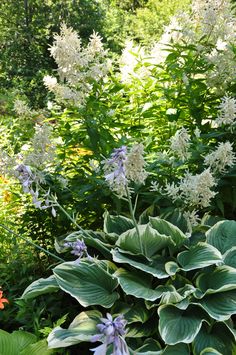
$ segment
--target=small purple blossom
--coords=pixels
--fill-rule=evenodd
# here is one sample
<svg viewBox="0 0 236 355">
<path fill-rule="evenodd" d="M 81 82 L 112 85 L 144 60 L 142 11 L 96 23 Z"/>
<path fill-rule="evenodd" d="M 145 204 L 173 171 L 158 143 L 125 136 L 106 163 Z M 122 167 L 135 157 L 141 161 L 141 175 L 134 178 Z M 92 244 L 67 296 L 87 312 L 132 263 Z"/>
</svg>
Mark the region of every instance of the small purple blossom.
<svg viewBox="0 0 236 355">
<path fill-rule="evenodd" d="M 113 345 L 113 350 L 112 355 L 128 355 L 130 354 L 126 343 L 123 337 L 126 333 L 125 328 L 127 322 L 126 321 L 123 315 L 120 315 L 113 320 L 112 315 L 108 313 L 106 313 L 107 318 L 101 318 L 102 323 L 96 325 L 100 333 L 92 337 L 91 341 L 94 342 L 98 341 L 102 341 L 103 344 L 93 349 L 89 350 L 94 351 L 94 355 L 99 355 L 106 354 L 107 347 L 111 344 Z"/>
<path fill-rule="evenodd" d="M 71 254 L 72 254 L 79 257 L 78 258 L 76 261 L 78 261 L 78 263 L 83 256 L 84 256 L 90 259 L 91 258 L 87 251 L 87 248 L 84 242 L 84 240 L 78 240 L 74 242 L 67 242 L 63 244 L 65 245 L 63 246 L 72 248 Z"/>
</svg>

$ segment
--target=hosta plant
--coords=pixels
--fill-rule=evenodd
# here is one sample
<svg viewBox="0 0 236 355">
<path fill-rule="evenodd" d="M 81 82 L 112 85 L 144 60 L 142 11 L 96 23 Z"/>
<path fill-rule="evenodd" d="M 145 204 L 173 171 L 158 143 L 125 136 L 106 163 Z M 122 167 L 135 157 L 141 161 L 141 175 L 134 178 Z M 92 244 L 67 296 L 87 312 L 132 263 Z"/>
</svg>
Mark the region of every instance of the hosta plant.
<svg viewBox="0 0 236 355">
<path fill-rule="evenodd" d="M 227 220 L 218 222 L 212 227 L 202 225 L 201 238 L 190 239 L 176 226 L 158 217 L 151 217 L 147 220 L 141 217 L 136 227 L 133 220 L 120 215 L 115 216 L 105 213 L 103 232 L 81 231 L 66 236 L 66 248 L 70 245 L 79 259 L 59 264 L 53 270 L 53 275 L 46 279 L 40 279 L 31 284 L 25 291 L 22 297 L 28 299 L 49 292 L 56 292 L 60 289 L 75 298 L 84 309 L 72 322 L 68 328 L 56 327 L 48 336 L 48 348 L 62 348 L 77 344 L 79 350 L 81 342 L 100 342 L 103 344 L 96 348 L 93 343 L 90 347 L 97 354 L 194 354 L 198 355 L 207 353 L 228 355 L 236 352 L 235 345 L 236 338 L 232 316 L 236 313 L 235 303 L 236 299 L 236 222 Z M 58 244 L 57 248 L 63 251 L 65 246 Z"/>
</svg>

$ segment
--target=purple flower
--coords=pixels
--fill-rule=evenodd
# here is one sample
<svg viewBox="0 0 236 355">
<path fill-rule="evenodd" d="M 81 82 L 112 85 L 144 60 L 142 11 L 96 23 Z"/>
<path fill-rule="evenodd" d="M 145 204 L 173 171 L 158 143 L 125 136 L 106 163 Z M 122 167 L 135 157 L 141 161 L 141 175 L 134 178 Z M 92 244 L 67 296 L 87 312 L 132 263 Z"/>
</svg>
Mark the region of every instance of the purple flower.
<svg viewBox="0 0 236 355">
<path fill-rule="evenodd" d="M 91 258 L 88 253 L 87 250 L 87 248 L 84 242 L 84 240 L 78 240 L 74 242 L 67 242 L 63 244 L 65 245 L 63 246 L 72 248 L 71 254 L 73 254 L 78 257 L 77 261 L 81 261 L 79 260 L 84 256 Z"/>
<path fill-rule="evenodd" d="M 123 315 L 118 316 L 113 321 L 112 315 L 107 312 L 107 318 L 101 318 L 102 323 L 98 324 L 97 327 L 100 333 L 93 336 L 91 340 L 92 342 L 101 341 L 104 343 L 90 351 L 94 351 L 94 355 L 105 355 L 107 348 L 111 343 L 113 346 L 113 350 L 112 355 L 129 355 L 129 351 L 126 343 L 123 337 L 126 334 L 125 329 L 126 321 Z"/>
</svg>

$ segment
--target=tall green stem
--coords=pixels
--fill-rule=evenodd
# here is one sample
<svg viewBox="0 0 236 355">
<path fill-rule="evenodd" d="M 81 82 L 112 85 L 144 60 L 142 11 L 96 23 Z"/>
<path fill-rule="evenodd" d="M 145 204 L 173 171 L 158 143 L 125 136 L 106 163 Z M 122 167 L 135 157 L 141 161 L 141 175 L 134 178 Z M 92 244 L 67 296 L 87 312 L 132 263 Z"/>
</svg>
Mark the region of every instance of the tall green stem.
<svg viewBox="0 0 236 355">
<path fill-rule="evenodd" d="M 133 220 L 137 234 L 139 241 L 140 249 L 142 254 L 144 254 L 144 253 L 141 237 L 138 227 L 138 225 L 135 217 L 134 210 L 131 199 L 129 191 L 127 185 L 126 187 L 126 192 L 128 200 L 129 208 L 132 220 Z"/>
<path fill-rule="evenodd" d="M 29 244 L 49 255 L 54 258 L 60 261 L 61 262 L 65 262 L 65 260 L 61 258 L 50 252 L 44 248 L 36 244 L 30 240 L 16 233 L 2 224 L 0 222 L 0 227 L 1 227 L 7 231 L 11 234 L 17 237 L 22 239 Z"/>
</svg>

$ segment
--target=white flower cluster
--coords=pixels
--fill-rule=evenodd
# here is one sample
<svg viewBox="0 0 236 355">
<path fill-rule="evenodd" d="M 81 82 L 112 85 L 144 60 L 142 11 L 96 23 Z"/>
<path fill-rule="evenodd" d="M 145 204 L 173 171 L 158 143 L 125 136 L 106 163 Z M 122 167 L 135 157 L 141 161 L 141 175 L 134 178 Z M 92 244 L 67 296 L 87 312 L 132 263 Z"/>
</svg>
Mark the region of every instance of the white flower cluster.
<svg viewBox="0 0 236 355">
<path fill-rule="evenodd" d="M 26 154 L 25 158 L 24 163 L 40 170 L 44 167 L 46 163 L 50 163 L 53 162 L 55 154 L 55 147 L 52 141 L 52 129 L 49 125 L 45 124 L 41 125 L 36 125 L 35 128 L 35 133 L 31 141 L 31 147 L 30 151 Z"/>
<path fill-rule="evenodd" d="M 207 207 L 210 205 L 210 201 L 217 193 L 211 190 L 216 184 L 216 182 L 209 169 L 205 169 L 201 174 L 194 175 L 187 173 L 183 179 L 182 179 L 178 185 L 173 184 L 166 184 L 165 189 L 166 194 L 170 197 L 175 201 L 179 199 L 183 202 L 185 206 L 193 207 L 196 208 Z"/>
<path fill-rule="evenodd" d="M 127 191 L 129 188 L 129 183 L 133 182 L 137 184 L 144 184 L 148 174 L 145 170 L 145 161 L 143 157 L 144 149 L 142 144 L 135 144 L 131 149 L 129 153 L 127 151 L 127 146 L 122 146 L 121 148 L 115 149 L 113 153 L 111 154 L 111 158 L 104 161 L 105 179 L 109 185 L 111 189 L 121 197 L 127 195 Z"/>
<path fill-rule="evenodd" d="M 102 79 L 108 72 L 109 68 L 109 64 L 106 58 L 107 52 L 104 48 L 100 37 L 94 32 L 90 37 L 87 47 L 82 48 L 81 41 L 76 32 L 74 32 L 72 28 L 68 28 L 64 23 L 61 27 L 61 34 L 54 36 L 54 42 L 50 49 L 51 54 L 58 66 L 58 73 L 62 83 L 58 83 L 56 78 L 49 76 L 44 76 L 44 83 L 46 87 L 56 95 L 56 99 L 61 100 L 69 100 L 74 104 L 78 106 L 84 103 L 84 101 L 93 87 L 93 82 Z"/>
<path fill-rule="evenodd" d="M 14 106 L 13 109 L 19 117 L 27 118 L 31 116 L 33 112 L 31 110 L 27 103 L 25 101 L 18 99 L 17 98 L 14 102 Z"/>
<path fill-rule="evenodd" d="M 236 157 L 234 152 L 233 151 L 233 146 L 230 142 L 222 143 L 224 142 L 220 143 L 219 144 L 216 150 L 210 153 L 206 156 L 204 160 L 204 164 L 210 167 L 210 169 L 214 172 L 220 173 L 224 173 L 226 171 L 226 167 L 231 167 L 235 164 L 236 160 Z"/>
<path fill-rule="evenodd" d="M 218 116 L 216 120 L 216 124 L 219 126 L 224 125 L 231 125 L 235 123 L 236 113 L 236 99 L 227 95 L 225 95 L 222 99 L 220 104 L 219 107 L 219 112 Z"/>
<path fill-rule="evenodd" d="M 175 135 L 170 138 L 170 142 L 171 142 L 170 148 L 175 155 L 183 161 L 187 160 L 190 156 L 190 154 L 188 150 L 190 146 L 190 136 L 188 132 L 188 130 L 183 127 L 175 133 Z"/>
</svg>

